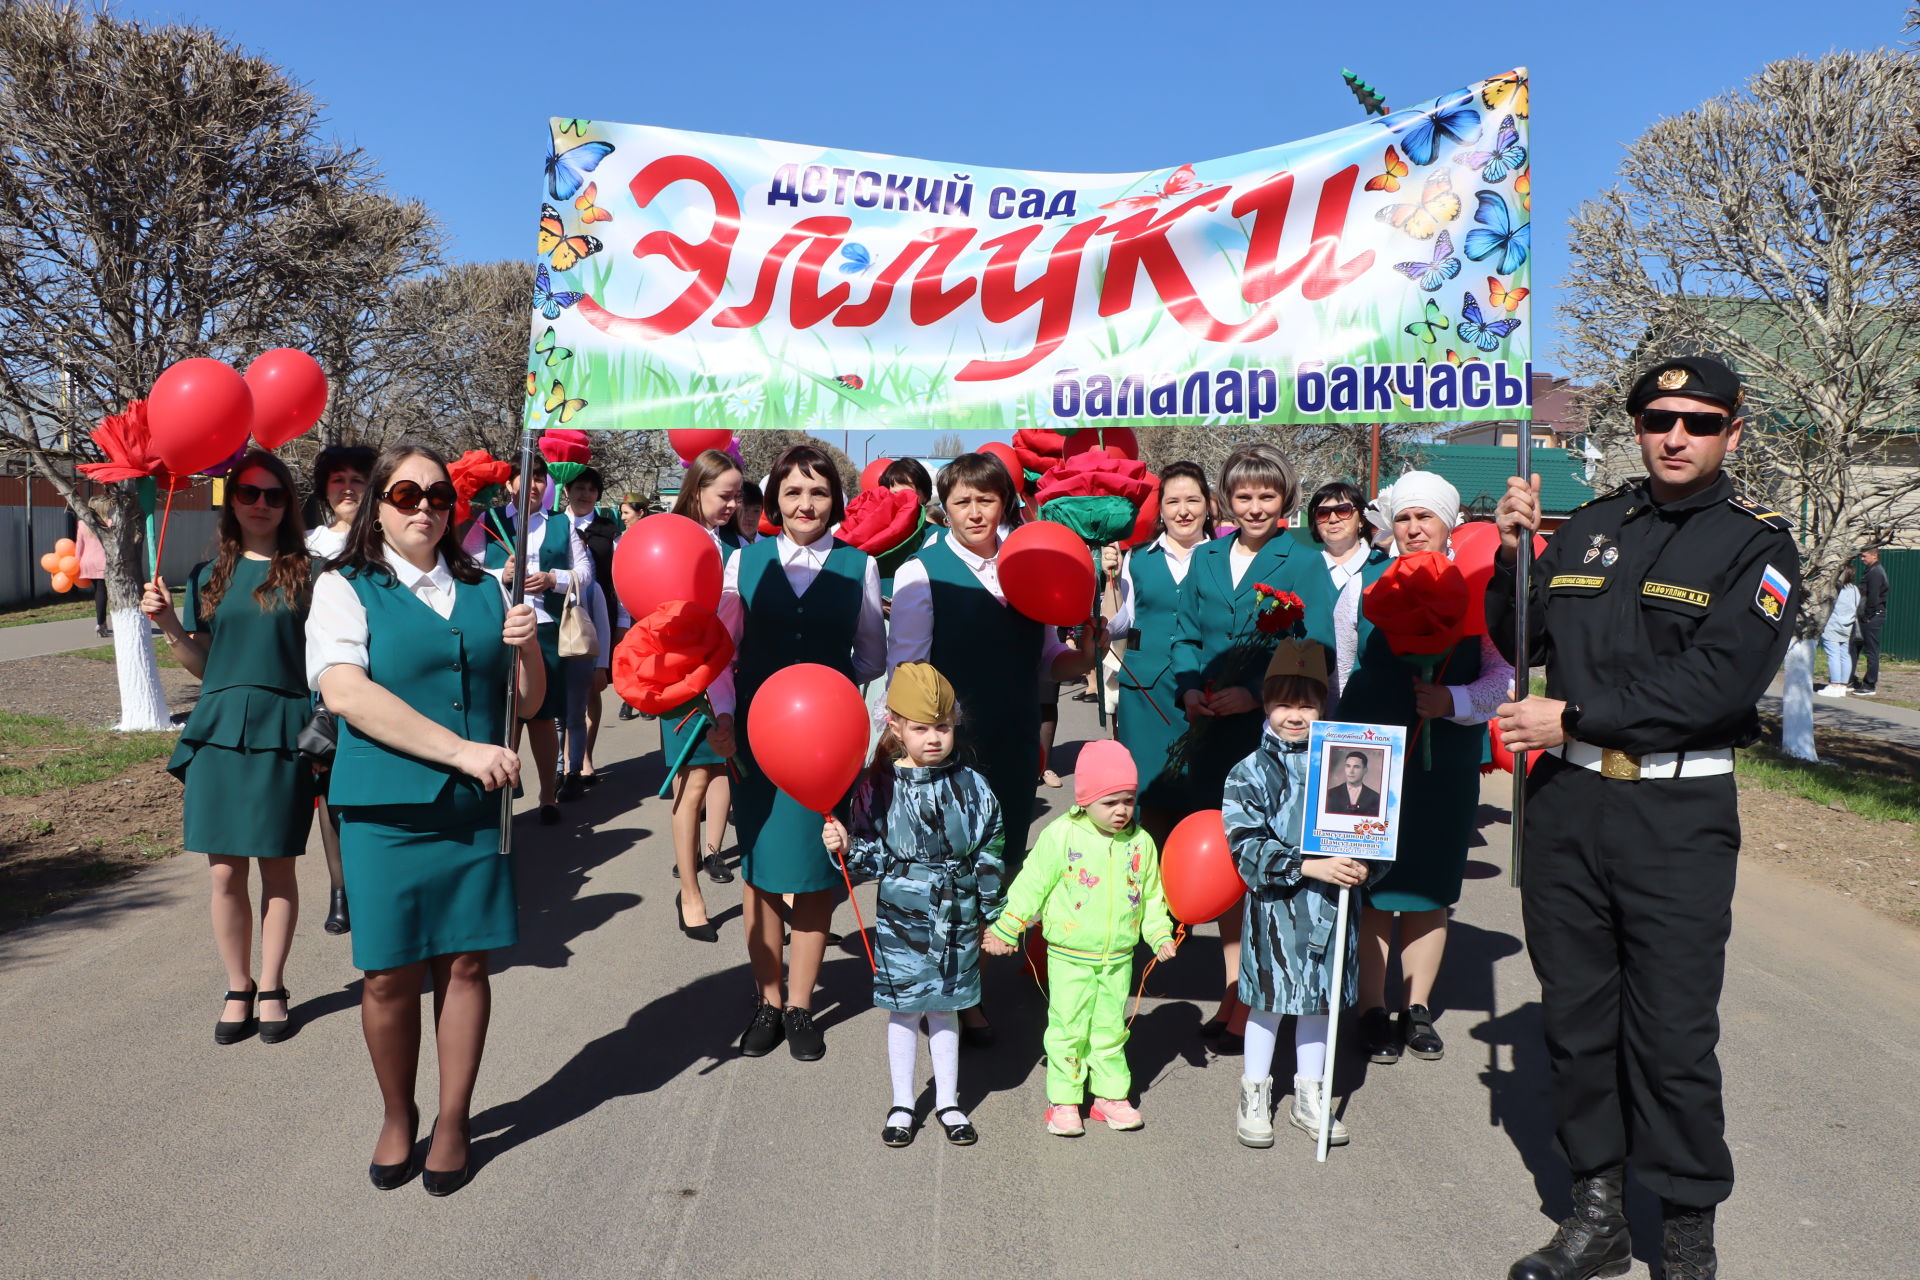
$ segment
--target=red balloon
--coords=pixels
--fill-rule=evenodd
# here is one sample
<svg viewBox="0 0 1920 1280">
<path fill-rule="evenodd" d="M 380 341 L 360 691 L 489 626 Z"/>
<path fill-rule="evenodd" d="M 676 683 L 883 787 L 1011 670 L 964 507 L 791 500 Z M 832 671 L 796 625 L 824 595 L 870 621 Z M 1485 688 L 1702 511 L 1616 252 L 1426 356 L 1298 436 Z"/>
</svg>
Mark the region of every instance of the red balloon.
<svg viewBox="0 0 1920 1280">
<path fill-rule="evenodd" d="M 747 716 L 747 740 L 755 763 L 773 784 L 811 812 L 829 813 L 850 790 L 864 765 L 869 733 L 867 708 L 853 682 L 839 672 L 825 665 L 807 663 L 783 667 L 763 683 L 753 697 Z"/>
<path fill-rule="evenodd" d="M 712 612 L 718 607 L 722 589 L 722 568 L 718 549 L 707 532 L 690 518 L 672 513 L 658 513 L 643 518 L 630 527 L 617 544 L 612 569 L 617 596 L 635 619 L 643 619 L 664 603 L 686 600 Z"/>
<path fill-rule="evenodd" d="M 703 451 L 709 449 L 725 452 L 733 440 L 733 434 L 730 430 L 675 429 L 668 431 L 670 445 L 682 461 L 691 463 Z"/>
<path fill-rule="evenodd" d="M 1471 602 L 1467 616 L 1467 634 L 1484 634 L 1486 629 L 1484 606 L 1486 588 L 1492 576 L 1495 556 L 1499 545 L 1498 527 L 1490 521 L 1476 520 L 1461 525 L 1452 531 L 1451 540 L 1455 563 L 1466 578 Z M 1536 557 L 1544 552 L 1547 542 L 1543 536 L 1535 534 L 1534 551 Z"/>
<path fill-rule="evenodd" d="M 981 446 L 976 452 L 997 458 L 1005 467 L 1013 481 L 1014 492 L 1018 493 L 1025 488 L 1024 473 L 1016 453 L 1010 445 L 995 441 Z"/>
<path fill-rule="evenodd" d="M 267 350 L 250 364 L 244 376 L 253 400 L 252 434 L 255 441 L 264 449 L 274 449 L 306 432 L 319 420 L 328 400 L 328 383 L 318 363 L 305 352 L 285 347 Z"/>
<path fill-rule="evenodd" d="M 1514 756 L 1503 744 L 1495 721 L 1488 721 L 1488 728 L 1493 765 L 1502 771 L 1512 774 L 1514 766 Z M 1527 752 L 1527 768 L 1530 773 L 1537 765 L 1539 759 L 1544 753 L 1544 748 Z"/>
<path fill-rule="evenodd" d="M 880 477 L 893 462 L 892 458 L 880 457 L 872 460 L 862 470 L 859 477 L 858 492 L 868 492 L 878 487 L 880 483 Z"/>
<path fill-rule="evenodd" d="M 1083 541 L 1064 525 L 1047 519 L 1020 525 L 1005 540 L 998 555 L 998 577 L 1009 604 L 1021 614 L 1047 625 L 1074 626 L 1087 621 L 1092 615 L 1095 591 L 1095 575 L 1091 554 Z"/>
<path fill-rule="evenodd" d="M 1062 455 L 1062 461 L 1094 448 L 1105 448 L 1117 456 L 1137 460 L 1139 456 L 1138 438 L 1131 429 L 1123 427 L 1080 428 L 1066 437 Z"/>
<path fill-rule="evenodd" d="M 225 363 L 206 356 L 179 361 L 160 374 L 147 398 L 146 411 L 151 447 L 168 471 L 179 477 L 190 475 L 222 461 L 245 443 L 252 425 L 253 407 L 251 390 L 242 376 Z"/>
<path fill-rule="evenodd" d="M 1169 835 L 1160 858 L 1163 886 L 1171 914 L 1182 923 L 1195 924 L 1216 919 L 1238 902 L 1247 888 L 1235 866 L 1226 837 L 1221 809 L 1197 811 L 1179 822 Z"/>
</svg>

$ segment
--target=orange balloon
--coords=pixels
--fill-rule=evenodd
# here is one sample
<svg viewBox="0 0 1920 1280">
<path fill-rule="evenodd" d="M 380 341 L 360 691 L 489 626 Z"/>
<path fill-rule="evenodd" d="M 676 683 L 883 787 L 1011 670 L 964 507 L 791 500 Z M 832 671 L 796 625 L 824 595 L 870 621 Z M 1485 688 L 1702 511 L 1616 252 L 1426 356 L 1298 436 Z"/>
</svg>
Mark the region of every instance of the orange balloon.
<svg viewBox="0 0 1920 1280">
<path fill-rule="evenodd" d="M 59 556 L 65 556 L 77 554 L 77 545 L 73 539 L 67 538 L 61 538 L 55 544 L 54 553 Z"/>
<path fill-rule="evenodd" d="M 51 584 L 56 593 L 65 593 L 71 590 L 74 584 L 71 578 L 66 573 L 55 573 L 52 577 Z"/>
<path fill-rule="evenodd" d="M 79 589 L 91 589 L 93 584 L 93 580 L 83 577 L 79 577 L 74 580 L 74 586 Z"/>
<path fill-rule="evenodd" d="M 65 574 L 71 578 L 77 578 L 79 574 L 79 560 L 77 555 L 68 554 L 60 558 L 56 566 L 56 571 Z"/>
<path fill-rule="evenodd" d="M 51 551 L 43 554 L 40 560 L 41 567 L 50 574 L 58 571 L 58 565 L 60 557 L 58 553 Z"/>
</svg>

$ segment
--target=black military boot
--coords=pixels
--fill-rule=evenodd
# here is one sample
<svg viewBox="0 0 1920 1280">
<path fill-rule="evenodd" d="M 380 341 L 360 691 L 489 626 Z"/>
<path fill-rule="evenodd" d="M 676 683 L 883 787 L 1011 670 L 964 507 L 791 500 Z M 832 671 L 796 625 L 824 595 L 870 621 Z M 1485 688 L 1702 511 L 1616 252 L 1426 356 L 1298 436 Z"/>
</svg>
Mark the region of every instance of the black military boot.
<svg viewBox="0 0 1920 1280">
<path fill-rule="evenodd" d="M 1718 1274 L 1714 1237 L 1715 1209 L 1711 1206 L 1700 1208 L 1677 1205 L 1663 1201 L 1663 1263 L 1666 1280 L 1715 1280 Z"/>
<path fill-rule="evenodd" d="M 1631 1266 L 1631 1241 L 1623 1207 L 1624 1168 L 1617 1166 L 1575 1179 L 1572 1195 L 1575 1212 L 1561 1223 L 1547 1245 L 1512 1264 L 1508 1280 L 1591 1280 L 1595 1277 L 1611 1277 L 1625 1274 Z"/>
</svg>

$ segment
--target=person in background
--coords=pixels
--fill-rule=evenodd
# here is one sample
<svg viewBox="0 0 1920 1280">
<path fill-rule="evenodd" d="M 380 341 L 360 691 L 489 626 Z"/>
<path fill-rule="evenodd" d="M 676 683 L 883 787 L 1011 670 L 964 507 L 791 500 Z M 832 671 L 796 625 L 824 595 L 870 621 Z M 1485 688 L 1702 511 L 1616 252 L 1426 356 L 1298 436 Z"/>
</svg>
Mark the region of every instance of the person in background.
<svg viewBox="0 0 1920 1280">
<path fill-rule="evenodd" d="M 175 615 L 165 580 L 158 577 L 144 589 L 140 609 L 164 634 L 170 654 L 201 683 L 200 694 L 167 768 L 184 783 L 183 846 L 207 857 L 211 875 L 213 932 L 230 988 L 214 1034 L 216 1044 L 232 1044 L 258 1031 L 262 1043 L 276 1043 L 290 1035 L 289 995 L 283 979 L 298 916 L 297 857 L 304 853 L 314 809 L 313 773 L 295 743 L 312 710 L 304 679 L 304 628 L 311 596 L 312 560 L 305 546 L 294 480 L 283 462 L 267 451 L 251 448 L 226 486 L 226 500 L 219 513 L 217 554 L 188 575 L 184 621 Z M 253 936 L 248 869 L 256 864 L 261 877 L 259 986 L 250 977 Z"/>
<path fill-rule="evenodd" d="M 646 515 L 645 502 L 640 494 L 629 492 L 624 495 L 619 505 L 619 518 L 624 528 L 629 528 Z"/>
<path fill-rule="evenodd" d="M 741 547 L 751 544 L 760 536 L 759 527 L 765 503 L 763 491 L 759 485 L 751 481 L 742 480 L 739 509 L 734 518 L 732 528 L 733 539 L 735 547 Z"/>
<path fill-rule="evenodd" d="M 1858 616 L 1861 590 L 1852 582 L 1853 568 L 1849 565 L 1839 569 L 1840 586 L 1821 634 L 1821 640 L 1828 666 L 1828 683 L 1818 691 L 1822 697 L 1843 698 L 1848 695 L 1853 663 L 1853 643 L 1858 631 Z"/>
<path fill-rule="evenodd" d="M 1372 547 L 1361 531 L 1369 525 L 1364 514 L 1368 501 L 1357 486 L 1340 480 L 1319 487 L 1307 504 L 1308 528 L 1314 542 L 1319 544 L 1335 595 L 1333 624 L 1335 667 L 1330 695 L 1336 700 L 1352 670 L 1356 656 L 1362 591 L 1384 572 L 1392 557 L 1387 549 Z"/>
<path fill-rule="evenodd" d="M 90 580 L 96 616 L 96 633 L 100 638 L 111 634 L 107 616 L 107 592 L 104 580 L 106 569 L 104 548 L 91 524 L 84 518 L 76 521 L 74 536 L 77 548 L 80 577 Z M 102 494 L 87 500 L 88 510 L 104 530 L 112 528 L 112 502 Z"/>
<path fill-rule="evenodd" d="M 375 460 L 375 450 L 364 446 L 327 446 L 316 456 L 312 471 L 312 495 L 320 509 L 321 521 L 305 535 L 310 553 L 322 561 L 333 559 L 339 554 L 365 491 Z"/>
<path fill-rule="evenodd" d="M 1857 632 L 1858 643 L 1852 655 L 1856 660 L 1864 652 L 1867 666 L 1857 681 L 1850 682 L 1854 692 L 1866 696 L 1876 696 L 1882 633 L 1886 614 L 1889 584 L 1886 572 L 1880 562 L 1880 551 L 1875 547 L 1861 553 L 1860 559 L 1864 567 L 1861 577 Z"/>
<path fill-rule="evenodd" d="M 596 655 L 565 660 L 567 710 L 562 724 L 566 774 L 557 793 L 562 801 L 572 799 L 598 783 L 591 756 L 602 713 L 602 693 L 608 683 L 614 639 L 609 623 L 615 597 L 612 574 L 614 550 L 620 528 L 615 520 L 597 509 L 605 485 L 597 468 L 587 466 L 566 486 L 565 494 L 568 518 L 594 565 L 591 584 L 582 586 L 578 605 L 590 611 L 597 639 Z"/>
</svg>

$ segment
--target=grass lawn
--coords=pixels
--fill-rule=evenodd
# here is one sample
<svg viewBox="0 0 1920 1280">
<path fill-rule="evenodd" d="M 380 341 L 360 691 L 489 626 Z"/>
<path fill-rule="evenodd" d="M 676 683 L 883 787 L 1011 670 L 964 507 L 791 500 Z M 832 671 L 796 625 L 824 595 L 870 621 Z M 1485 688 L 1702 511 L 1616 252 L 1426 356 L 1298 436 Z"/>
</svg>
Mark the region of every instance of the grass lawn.
<svg viewBox="0 0 1920 1280">
<path fill-rule="evenodd" d="M 0 711 L 0 796 L 33 796 L 117 776 L 137 764 L 168 757 L 178 740 L 178 734 L 167 732 L 126 733 L 70 726 L 57 718 L 22 715 Z"/>
<path fill-rule="evenodd" d="M 76 591 L 67 597 L 50 603 L 44 602 L 0 608 L 0 628 L 83 618 L 94 615 L 91 590 L 83 592 Z M 185 586 L 173 588 L 176 609 L 182 607 Z"/>
<path fill-rule="evenodd" d="M 116 661 L 115 649 L 113 643 L 109 643 L 87 649 L 74 651 L 71 656 L 109 663 Z M 155 636 L 151 638 L 158 666 L 178 668 L 182 665 L 172 657 L 165 638 L 161 636 Z"/>
<path fill-rule="evenodd" d="M 1769 745 L 1759 743 L 1738 753 L 1736 767 L 1740 780 L 1794 794 L 1824 806 L 1837 802 L 1855 814 L 1874 820 L 1920 823 L 1920 785 L 1909 775 L 1809 763 L 1788 757 Z"/>
</svg>

